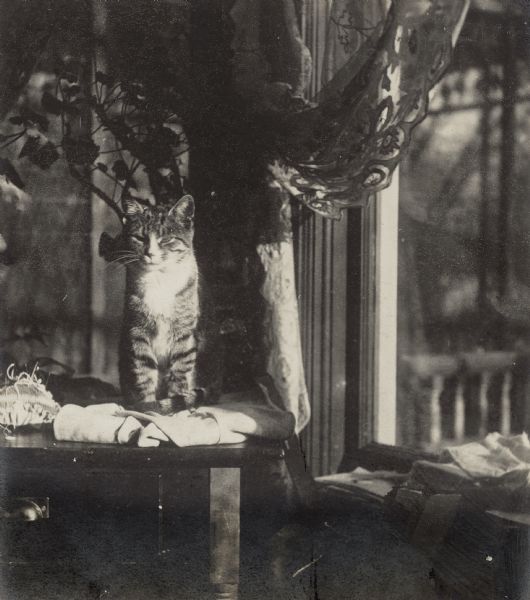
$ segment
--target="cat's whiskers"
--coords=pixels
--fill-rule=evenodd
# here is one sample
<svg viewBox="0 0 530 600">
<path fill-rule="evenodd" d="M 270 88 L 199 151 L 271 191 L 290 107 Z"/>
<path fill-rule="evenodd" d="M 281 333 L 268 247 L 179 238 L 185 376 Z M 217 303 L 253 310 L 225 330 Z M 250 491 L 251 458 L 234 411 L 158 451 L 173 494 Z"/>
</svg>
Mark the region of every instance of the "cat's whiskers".
<svg viewBox="0 0 530 600">
<path fill-rule="evenodd" d="M 107 268 L 111 266 L 118 266 L 122 265 L 124 266 L 133 262 L 140 261 L 137 255 L 133 253 L 125 253 L 120 255 L 111 261 L 106 265 Z"/>
<path fill-rule="evenodd" d="M 137 253 L 130 251 L 122 251 L 118 253 L 117 253 L 115 258 L 111 261 L 109 262 L 116 262 L 122 260 L 120 259 L 137 257 Z"/>
<path fill-rule="evenodd" d="M 139 262 L 140 259 L 138 258 L 131 258 L 133 259 L 126 260 L 120 263 L 121 264 L 124 266 L 137 262 Z"/>
</svg>

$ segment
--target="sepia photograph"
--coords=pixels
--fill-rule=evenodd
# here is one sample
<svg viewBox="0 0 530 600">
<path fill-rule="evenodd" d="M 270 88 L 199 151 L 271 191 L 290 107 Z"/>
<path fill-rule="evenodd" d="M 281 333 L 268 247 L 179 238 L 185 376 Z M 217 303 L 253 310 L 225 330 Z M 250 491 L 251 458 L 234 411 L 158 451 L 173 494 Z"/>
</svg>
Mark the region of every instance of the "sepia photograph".
<svg viewBox="0 0 530 600">
<path fill-rule="evenodd" d="M 530 600 L 530 23 L 530 0 L 0 0 L 0 600 Z"/>
</svg>

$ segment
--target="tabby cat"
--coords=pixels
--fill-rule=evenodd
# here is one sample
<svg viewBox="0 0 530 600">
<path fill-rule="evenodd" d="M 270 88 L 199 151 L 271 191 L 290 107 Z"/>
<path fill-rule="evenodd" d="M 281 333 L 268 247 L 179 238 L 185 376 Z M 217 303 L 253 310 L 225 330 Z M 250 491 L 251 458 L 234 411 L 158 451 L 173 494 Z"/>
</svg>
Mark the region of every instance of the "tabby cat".
<svg viewBox="0 0 530 600">
<path fill-rule="evenodd" d="M 124 402 L 142 410 L 154 410 L 164 412 L 192 405 L 195 398 L 198 326 L 200 314 L 198 269 L 193 249 L 194 219 L 194 202 L 191 196 L 185 195 L 173 207 L 149 205 L 129 196 L 123 202 L 125 214 L 120 259 L 126 266 L 126 287 L 123 326 L 120 344 L 119 363 L 120 381 Z"/>
</svg>

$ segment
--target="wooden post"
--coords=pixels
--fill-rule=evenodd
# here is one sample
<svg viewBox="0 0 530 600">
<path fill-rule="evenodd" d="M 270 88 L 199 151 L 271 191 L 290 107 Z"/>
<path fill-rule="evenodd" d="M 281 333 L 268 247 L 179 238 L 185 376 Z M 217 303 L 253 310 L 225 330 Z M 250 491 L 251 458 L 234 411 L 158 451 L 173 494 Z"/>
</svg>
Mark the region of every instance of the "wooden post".
<svg viewBox="0 0 530 600">
<path fill-rule="evenodd" d="M 121 321 L 124 283 L 125 283 L 124 269 L 116 264 L 111 269 L 99 255 L 99 241 L 101 233 L 105 231 L 113 237 L 121 231 L 121 226 L 114 213 L 102 200 L 95 196 L 92 198 L 91 215 L 91 301 L 92 317 L 90 374 L 94 375 L 110 381 L 118 382 L 117 357 L 116 350 L 118 346 L 119 329 Z M 94 48 L 93 78 L 97 69 L 106 73 L 108 67 L 104 41 L 108 38 L 109 3 L 104 0 L 92 0 Z M 100 128 L 92 137 L 103 153 L 113 149 L 112 135 Z M 96 169 L 92 176 L 93 184 L 111 194 L 113 185 L 103 173 Z M 101 162 L 110 161 L 113 154 L 103 154 L 100 158 Z"/>
<path fill-rule="evenodd" d="M 492 105 L 490 95 L 491 80 L 490 65 L 485 59 L 483 68 L 484 78 L 483 104 L 480 129 L 481 133 L 481 142 L 479 159 L 482 173 L 480 195 L 480 242 L 482 249 L 479 256 L 478 291 L 478 301 L 481 318 L 481 323 L 485 323 L 488 306 L 487 294 L 488 290 L 488 271 L 490 267 L 489 240 L 491 189 L 490 169 L 491 159 L 490 145 L 491 141 L 491 121 Z"/>
<path fill-rule="evenodd" d="M 436 447 L 440 445 L 442 437 L 441 424 L 440 398 L 444 385 L 444 379 L 443 375 L 433 375 L 430 403 L 430 442 L 432 446 Z"/>
<path fill-rule="evenodd" d="M 464 387 L 463 382 L 459 380 L 455 394 L 455 406 L 454 411 L 455 415 L 454 426 L 454 434 L 455 440 L 459 442 L 463 440 L 465 435 L 465 410 Z"/>
<path fill-rule="evenodd" d="M 480 414 L 479 431 L 479 435 L 482 439 L 487 434 L 488 428 L 488 391 L 491 378 L 491 374 L 487 372 L 482 372 L 481 374 L 479 396 L 479 410 Z"/>
<path fill-rule="evenodd" d="M 500 431 L 502 435 L 509 435 L 511 431 L 511 397 L 510 397 L 512 385 L 512 372 L 508 370 L 504 372 L 501 395 L 501 416 Z"/>
<path fill-rule="evenodd" d="M 498 226 L 498 243 L 499 247 L 498 268 L 499 292 L 501 299 L 507 294 L 511 272 L 510 250 L 509 245 L 511 209 L 513 201 L 515 180 L 515 130 L 516 126 L 515 115 L 516 98 L 518 85 L 516 63 L 516 33 L 512 22 L 506 22 L 503 33 L 504 37 L 503 74 L 502 86 L 503 90 L 503 106 L 501 120 L 502 135 L 501 150 L 500 188 Z"/>
<path fill-rule="evenodd" d="M 215 600 L 237 600 L 238 596 L 239 574 L 240 518 L 240 468 L 210 468 L 210 581 Z"/>
<path fill-rule="evenodd" d="M 389 444 L 396 444 L 397 424 L 396 389 L 397 381 L 397 302 L 398 280 L 398 227 L 399 205 L 399 186 L 398 169 L 396 168 L 390 186 L 376 195 L 376 238 L 375 301 L 374 380 L 374 437 L 377 442 Z"/>
</svg>

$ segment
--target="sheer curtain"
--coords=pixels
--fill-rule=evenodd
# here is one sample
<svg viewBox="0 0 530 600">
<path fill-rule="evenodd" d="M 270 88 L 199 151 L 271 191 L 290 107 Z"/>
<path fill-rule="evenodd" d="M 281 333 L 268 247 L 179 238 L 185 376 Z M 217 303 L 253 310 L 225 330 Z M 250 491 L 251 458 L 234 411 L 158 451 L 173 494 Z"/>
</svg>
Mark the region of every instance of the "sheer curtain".
<svg viewBox="0 0 530 600">
<path fill-rule="evenodd" d="M 393 172 L 408 145 L 413 127 L 426 115 L 429 92 L 445 71 L 468 8 L 468 0 L 397 0 L 387 5 L 374 2 L 369 13 L 361 7 L 365 3 L 349 0 L 336 0 L 332 6 L 327 36 L 328 58 L 325 64 L 327 82 L 315 99 L 314 105 L 292 116 L 306 132 L 305 142 L 310 150 L 300 155 L 288 151 L 270 167 L 271 172 L 292 194 L 312 209 L 326 216 L 340 218 L 340 210 L 365 202 L 370 194 L 389 186 Z"/>
<path fill-rule="evenodd" d="M 468 0 L 383 0 L 367 3 L 360 0 L 339 0 L 329 3 L 329 15 L 322 72 L 317 75 L 324 85 L 309 101 L 307 92 L 314 72 L 309 51 L 303 41 L 299 25 L 314 2 L 306 0 L 296 4 L 293 0 L 237 0 L 230 13 L 234 25 L 233 50 L 233 82 L 236 92 L 243 97 L 256 113 L 276 113 L 290 137 L 282 146 L 281 140 L 269 164 L 269 191 L 267 200 L 276 208 L 277 238 L 257 245 L 257 252 L 266 271 L 261 291 L 266 303 L 266 335 L 267 368 L 276 383 L 285 407 L 296 415 L 298 431 L 308 423 L 310 411 L 302 364 L 297 299 L 294 287 L 294 265 L 289 200 L 294 197 L 316 212 L 328 217 L 340 218 L 341 210 L 367 201 L 369 195 L 390 185 L 392 173 L 408 145 L 413 127 L 426 115 L 429 92 L 445 71 L 469 4 Z"/>
</svg>

